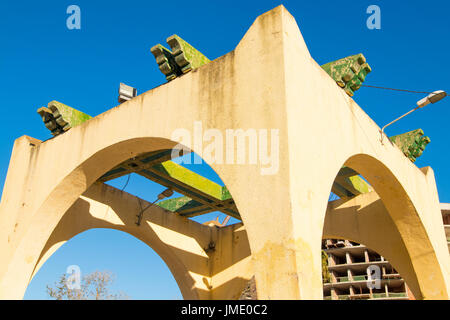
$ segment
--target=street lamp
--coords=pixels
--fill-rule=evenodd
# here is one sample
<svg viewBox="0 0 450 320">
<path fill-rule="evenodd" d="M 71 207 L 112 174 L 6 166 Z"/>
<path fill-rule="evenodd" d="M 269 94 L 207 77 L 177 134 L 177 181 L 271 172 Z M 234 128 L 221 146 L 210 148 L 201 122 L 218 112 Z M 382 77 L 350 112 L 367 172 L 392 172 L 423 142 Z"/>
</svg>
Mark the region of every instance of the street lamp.
<svg viewBox="0 0 450 320">
<path fill-rule="evenodd" d="M 422 108 L 431 103 L 433 104 L 441 100 L 448 95 L 445 91 L 441 90 L 438 90 L 431 93 L 426 97 L 425 97 L 417 102 L 417 107 L 413 109 L 396 119 L 382 127 L 381 131 L 381 142 L 383 143 L 384 132 L 385 128 L 396 122 L 411 113 L 421 108 Z"/>
<path fill-rule="evenodd" d="M 170 188 L 168 188 L 162 192 L 158 195 L 156 200 L 148 205 L 143 209 L 141 210 L 137 216 L 137 220 L 136 225 L 139 226 L 140 226 L 143 215 L 144 212 L 158 201 L 171 196 L 173 195 L 173 190 Z"/>
</svg>

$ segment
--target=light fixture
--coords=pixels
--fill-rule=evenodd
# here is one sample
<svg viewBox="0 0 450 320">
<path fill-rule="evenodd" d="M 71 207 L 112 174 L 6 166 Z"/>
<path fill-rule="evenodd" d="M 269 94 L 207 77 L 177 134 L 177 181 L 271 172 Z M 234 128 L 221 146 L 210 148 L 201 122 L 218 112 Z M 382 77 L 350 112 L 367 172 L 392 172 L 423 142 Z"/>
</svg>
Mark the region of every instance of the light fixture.
<svg viewBox="0 0 450 320">
<path fill-rule="evenodd" d="M 141 210 L 137 216 L 137 220 L 136 225 L 139 226 L 140 226 L 141 222 L 144 212 L 158 201 L 171 196 L 173 195 L 173 190 L 170 188 L 169 188 L 165 190 L 158 195 L 156 200 L 148 205 L 143 209 Z"/>
<path fill-rule="evenodd" d="M 118 102 L 121 103 L 128 101 L 137 96 L 137 89 L 127 85 L 123 83 L 120 83 L 119 89 L 119 93 Z"/>
<path fill-rule="evenodd" d="M 446 92 L 442 90 L 439 90 L 432 93 L 431 93 L 426 97 L 422 99 L 417 102 L 418 108 L 421 108 L 431 103 L 433 104 L 441 100 L 448 95 L 447 94 Z"/>
<path fill-rule="evenodd" d="M 383 143 L 384 133 L 385 128 L 396 122 L 411 113 L 417 110 L 418 109 L 422 108 L 429 104 L 433 104 L 441 100 L 448 95 L 445 91 L 441 90 L 438 90 L 431 93 L 426 97 L 422 99 L 417 102 L 417 107 L 413 109 L 396 119 L 382 127 L 380 131 L 381 135 L 381 143 Z"/>
</svg>

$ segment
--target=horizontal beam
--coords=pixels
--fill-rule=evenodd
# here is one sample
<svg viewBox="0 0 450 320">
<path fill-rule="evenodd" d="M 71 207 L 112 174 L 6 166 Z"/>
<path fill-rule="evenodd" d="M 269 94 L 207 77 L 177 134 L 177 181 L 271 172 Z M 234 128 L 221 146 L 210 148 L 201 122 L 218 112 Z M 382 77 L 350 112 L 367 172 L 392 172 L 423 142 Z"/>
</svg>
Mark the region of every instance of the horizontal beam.
<svg viewBox="0 0 450 320">
<path fill-rule="evenodd" d="M 171 159 L 172 151 L 171 149 L 166 149 L 164 150 L 160 150 L 144 154 L 130 159 L 122 163 L 109 171 L 102 176 L 99 180 L 101 182 L 105 182 L 131 173 L 135 173 L 140 170 L 148 168 Z M 183 150 L 177 150 L 180 155 L 184 155 Z"/>
<path fill-rule="evenodd" d="M 153 167 L 141 171 L 137 173 L 168 188 L 170 188 L 194 200 L 212 208 L 216 211 L 220 211 L 226 214 L 241 219 L 232 199 L 220 200 L 210 194 L 195 188 L 169 175 L 174 171 L 165 172 Z M 183 167 L 182 166 L 183 170 L 191 171 Z M 180 175 L 174 175 L 179 178 Z M 180 177 L 184 176 L 182 173 Z"/>
<path fill-rule="evenodd" d="M 158 205 L 172 212 L 176 212 L 180 215 L 187 217 L 191 217 L 204 214 L 215 211 L 219 211 L 223 213 L 234 217 L 240 220 L 240 215 L 228 189 L 170 160 L 172 151 L 168 149 L 151 152 L 128 160 L 111 170 L 101 177 L 99 181 L 104 182 L 132 173 L 136 173 L 144 177 L 157 183 L 172 189 L 184 195 L 184 197 L 165 200 L 158 203 Z M 371 191 L 373 189 L 352 169 L 344 166 L 339 172 L 333 185 L 332 191 L 341 198 L 346 197 L 350 197 Z"/>
</svg>

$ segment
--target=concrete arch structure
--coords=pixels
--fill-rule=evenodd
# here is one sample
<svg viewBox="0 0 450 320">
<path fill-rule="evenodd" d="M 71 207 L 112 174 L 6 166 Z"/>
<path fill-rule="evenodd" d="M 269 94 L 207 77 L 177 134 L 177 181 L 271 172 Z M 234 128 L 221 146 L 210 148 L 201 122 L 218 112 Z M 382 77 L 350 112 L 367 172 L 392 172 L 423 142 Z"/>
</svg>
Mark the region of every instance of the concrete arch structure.
<svg viewBox="0 0 450 320">
<path fill-rule="evenodd" d="M 421 172 L 397 147 L 389 142 L 381 143 L 379 128 L 373 121 L 328 75 L 311 57 L 294 18 L 281 6 L 258 17 L 238 45 L 235 50 L 175 80 L 149 91 L 78 126 L 44 143 L 28 137 L 16 139 L 0 207 L 0 250 L 2 257 L 0 268 L 0 298 L 21 298 L 48 240 L 69 209 L 95 182 L 106 171 L 125 160 L 149 151 L 172 148 L 175 143 L 170 139 L 174 130 L 182 127 L 193 132 L 194 121 L 201 121 L 204 129 L 213 128 L 224 132 L 228 129 L 279 129 L 279 170 L 273 175 L 260 175 L 264 164 L 211 164 L 231 192 L 244 223 L 252 255 L 248 265 L 244 254 L 236 254 L 231 250 L 236 245 L 235 230 L 225 228 L 229 234 L 223 238 L 224 251 L 216 250 L 208 295 L 214 299 L 215 281 L 218 287 L 233 282 L 226 280 L 236 278 L 235 274 L 251 267 L 255 275 L 259 299 L 322 299 L 320 244 L 324 226 L 330 187 L 343 163 L 363 174 L 375 187 L 404 243 L 413 271 L 401 266 L 412 282 L 416 278 L 417 285 L 412 287 L 415 296 L 427 299 L 447 299 L 450 288 L 450 262 L 440 215 L 438 196 L 431 168 Z M 246 266 L 234 267 L 233 262 L 246 260 Z M 193 150 L 201 156 L 202 149 L 194 145 Z M 421 239 L 413 239 L 417 233 Z"/>
<path fill-rule="evenodd" d="M 156 206 L 150 207 L 146 212 L 146 218 L 141 226 L 137 226 L 135 222 L 137 213 L 141 210 L 141 206 L 146 207 L 149 203 L 105 184 L 95 183 L 70 207 L 53 231 L 44 248 L 33 272 L 33 276 L 38 272 L 40 268 L 51 256 L 58 249 L 65 243 L 77 235 L 90 229 L 105 228 L 118 230 L 129 234 L 140 240 L 151 248 L 159 255 L 169 268 L 179 287 L 184 299 L 208 299 L 208 290 L 203 284 L 203 279 L 208 283 L 210 282 L 208 256 L 203 248 L 207 248 L 212 234 L 212 229 L 187 219 L 180 219 L 175 215 L 167 212 Z"/>
<path fill-rule="evenodd" d="M 105 184 L 97 182 L 92 185 L 68 210 L 53 231 L 43 249 L 33 272 L 33 277 L 56 250 L 73 237 L 87 230 L 98 228 L 108 228 L 125 232 L 142 241 L 154 250 L 163 260 L 169 268 L 179 287 L 184 299 L 236 299 L 244 288 L 252 273 L 250 262 L 250 252 L 245 231 L 242 224 L 238 224 L 219 229 L 210 227 L 179 216 L 157 206 L 151 206 L 146 212 L 143 222 L 139 227 L 135 223 L 135 219 L 142 207 L 147 207 L 149 203 L 132 195 Z M 209 250 L 209 243 L 215 243 L 215 250 Z M 235 253 L 230 255 L 230 247 L 231 243 Z"/>
<path fill-rule="evenodd" d="M 329 204 L 325 221 L 324 228 L 323 238 L 344 239 L 363 244 L 381 254 L 388 259 L 404 279 L 414 294 L 417 294 L 419 299 L 423 299 L 423 285 L 421 281 L 428 281 L 443 282 L 439 275 L 433 277 L 433 270 L 436 270 L 435 261 L 431 261 L 429 265 L 420 263 L 420 267 L 415 266 L 417 258 L 422 259 L 426 259 L 427 252 L 422 256 L 415 256 L 411 257 L 407 247 L 396 225 L 390 215 L 383 202 L 375 192 L 363 194 L 351 199 L 343 199 L 334 201 Z M 430 289 L 434 289 L 438 290 L 439 284 L 435 286 L 431 285 Z M 427 270 L 420 269 L 425 267 L 430 268 Z M 425 274 L 420 275 L 421 271 Z"/>
</svg>

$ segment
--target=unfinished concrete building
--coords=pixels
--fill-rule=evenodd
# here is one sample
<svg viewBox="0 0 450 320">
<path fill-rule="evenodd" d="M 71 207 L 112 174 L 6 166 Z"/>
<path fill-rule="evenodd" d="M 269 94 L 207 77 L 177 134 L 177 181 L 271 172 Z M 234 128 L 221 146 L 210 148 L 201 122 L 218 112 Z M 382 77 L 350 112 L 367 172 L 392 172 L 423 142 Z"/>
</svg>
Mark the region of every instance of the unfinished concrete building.
<svg viewBox="0 0 450 320">
<path fill-rule="evenodd" d="M 450 251 L 450 203 L 444 203 L 446 204 L 441 204 L 441 209 L 443 217 L 443 220 L 447 242 L 449 249 L 449 253 Z"/>
<path fill-rule="evenodd" d="M 323 241 L 323 248 L 328 256 L 328 266 L 330 275 L 330 279 L 324 283 L 324 300 L 331 300 L 370 299 L 408 299 L 407 288 L 406 284 L 399 274 L 390 263 L 390 262 L 373 250 L 361 244 L 345 240 L 328 239 Z M 374 282 L 374 289 L 367 285 L 370 278 L 369 266 L 375 266 L 379 267 L 380 273 L 380 279 L 378 287 Z"/>
<path fill-rule="evenodd" d="M 387 300 L 411 300 L 415 299 L 404 280 L 387 259 L 373 250 L 361 244 L 347 240 L 333 239 L 327 239 L 322 241 L 322 248 L 328 256 L 328 262 L 329 278 L 324 280 L 324 300 L 352 300 L 365 299 L 374 300 L 378 299 Z M 441 206 L 442 214 L 449 252 L 450 254 L 450 204 L 444 203 Z M 368 286 L 367 284 L 371 277 L 374 273 L 367 269 L 370 266 L 378 266 L 380 271 L 379 278 L 379 285 Z"/>
</svg>

